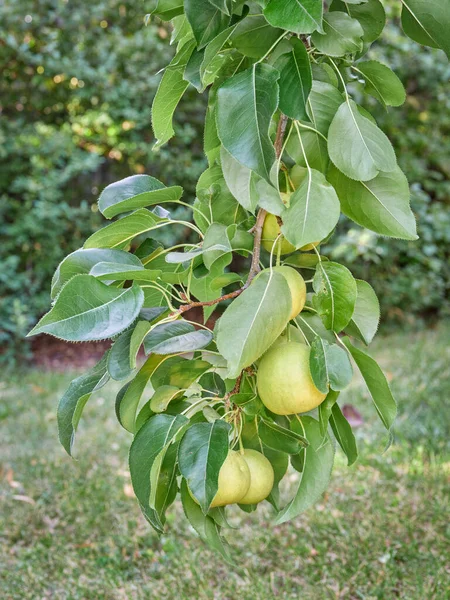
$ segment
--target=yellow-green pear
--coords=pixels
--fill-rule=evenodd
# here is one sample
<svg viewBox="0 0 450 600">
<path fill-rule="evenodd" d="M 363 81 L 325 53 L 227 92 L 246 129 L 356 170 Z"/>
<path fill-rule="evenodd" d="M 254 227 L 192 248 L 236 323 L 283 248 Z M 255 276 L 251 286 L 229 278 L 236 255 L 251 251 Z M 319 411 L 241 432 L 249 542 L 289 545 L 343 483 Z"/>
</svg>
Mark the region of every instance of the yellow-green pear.
<svg viewBox="0 0 450 600">
<path fill-rule="evenodd" d="M 257 375 L 257 383 L 258 393 L 264 405 L 275 414 L 286 415 L 307 412 L 317 407 L 325 399 L 326 395 L 319 391 L 313 382 L 310 372 L 309 364 L 310 348 L 306 345 L 295 342 L 289 342 L 271 348 L 264 354 L 259 364 Z"/>
<path fill-rule="evenodd" d="M 238 452 L 230 450 L 219 472 L 218 485 L 218 490 L 211 504 L 211 507 L 223 506 L 228 504 L 239 503 L 246 494 L 250 486 L 250 471 L 246 461 L 242 455 Z"/>
<path fill-rule="evenodd" d="M 275 240 L 282 231 L 275 215 L 268 213 L 265 218 L 262 231 L 262 246 L 269 252 L 273 252 L 276 256 L 280 247 L 282 255 L 294 252 L 296 249 L 282 234 L 275 245 L 274 244 Z"/>
<path fill-rule="evenodd" d="M 287 266 L 278 266 L 273 268 L 273 270 L 282 274 L 286 279 L 291 293 L 292 301 L 292 310 L 289 319 L 290 320 L 296 317 L 301 311 L 305 304 L 307 291 L 305 282 L 302 276 L 294 268 Z"/>
<path fill-rule="evenodd" d="M 252 449 L 245 449 L 242 455 L 248 466 L 250 473 L 250 485 L 248 490 L 244 497 L 238 502 L 241 504 L 257 504 L 266 498 L 270 493 L 273 487 L 274 481 L 274 473 L 273 468 L 269 460 L 261 453 Z"/>
</svg>

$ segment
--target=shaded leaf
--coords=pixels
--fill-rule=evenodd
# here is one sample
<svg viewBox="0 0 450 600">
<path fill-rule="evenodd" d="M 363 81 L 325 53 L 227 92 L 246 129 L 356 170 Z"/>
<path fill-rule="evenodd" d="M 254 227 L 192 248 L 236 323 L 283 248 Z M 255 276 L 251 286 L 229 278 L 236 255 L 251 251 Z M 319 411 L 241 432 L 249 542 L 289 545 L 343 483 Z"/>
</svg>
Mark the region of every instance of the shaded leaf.
<svg viewBox="0 0 450 600">
<path fill-rule="evenodd" d="M 280 93 L 279 106 L 281 111 L 288 116 L 293 119 L 301 120 L 307 118 L 306 109 L 306 104 L 312 85 L 312 76 L 311 65 L 307 51 L 303 42 L 294 38 L 291 41 L 292 51 L 281 56 L 274 65 L 280 72 L 280 77 L 279 81 Z"/>
<path fill-rule="evenodd" d="M 338 197 L 332 185 L 328 183 L 323 174 L 316 170 L 307 167 L 302 173 L 296 173 L 299 185 L 290 197 L 290 203 L 282 215 L 283 223 L 281 230 L 286 239 L 298 249 L 308 244 L 322 240 L 333 230 L 337 223 L 340 215 L 340 206 Z"/>
<path fill-rule="evenodd" d="M 101 262 L 112 262 L 116 264 L 128 265 L 139 269 L 142 265 L 141 261 L 135 256 L 122 250 L 102 248 L 101 249 L 93 248 L 86 249 L 82 248 L 70 254 L 61 262 L 56 270 L 52 280 L 51 289 L 51 298 L 54 299 L 65 284 L 74 276 L 80 274 L 89 274 L 92 267 Z"/>
<path fill-rule="evenodd" d="M 283 452 L 287 454 L 298 454 L 300 450 L 308 445 L 308 442 L 305 437 L 272 421 L 264 419 L 260 419 L 258 426 L 258 435 L 262 442 L 271 449 Z"/>
<path fill-rule="evenodd" d="M 225 540 L 220 536 L 220 527 L 212 517 L 203 513 L 199 505 L 194 501 L 189 492 L 186 480 L 183 479 L 181 485 L 181 498 L 184 512 L 190 524 L 198 534 L 202 540 L 206 543 L 213 549 L 220 553 L 228 563 L 232 563 L 229 547 Z"/>
<path fill-rule="evenodd" d="M 144 346 L 146 354 L 153 353 L 162 355 L 173 354 L 181 352 L 187 352 L 200 349 L 208 345 L 212 339 L 212 332 L 202 329 L 198 330 L 191 324 L 182 320 L 178 320 L 156 326 L 144 339 Z"/>
<path fill-rule="evenodd" d="M 323 23 L 323 33 L 316 31 L 311 37 L 311 41 L 318 50 L 330 56 L 339 57 L 343 56 L 348 53 L 354 53 L 362 50 L 363 45 L 362 38 L 364 31 L 358 20 L 351 18 L 346 12 L 329 12 L 324 16 Z"/>
<path fill-rule="evenodd" d="M 188 82 L 183 79 L 185 68 L 190 57 L 194 50 L 195 45 L 195 41 L 190 40 L 182 46 L 165 70 L 152 103 L 152 126 L 156 141 L 153 148 L 158 149 L 174 136 L 174 131 L 172 122 L 174 112 L 180 100 L 188 86 Z"/>
<path fill-rule="evenodd" d="M 319 405 L 318 410 L 319 422 L 320 428 L 320 432 L 322 436 L 327 436 L 328 424 L 332 413 L 332 409 L 335 404 L 336 403 L 340 393 L 332 390 L 330 390 L 327 395 L 324 401 Z"/>
<path fill-rule="evenodd" d="M 410 208 L 410 192 L 407 179 L 399 167 L 397 167 L 389 173 L 381 172 L 373 179 L 369 181 L 355 181 L 347 177 L 336 168 L 331 167 L 328 176 L 338 195 L 343 213 L 358 224 L 379 234 L 402 239 L 415 240 L 417 238 L 415 217 Z"/>
<path fill-rule="evenodd" d="M 402 105 L 405 101 L 406 97 L 406 93 L 403 84 L 395 73 L 387 66 L 375 60 L 370 60 L 357 63 L 356 70 L 362 74 L 365 80 L 365 91 L 370 94 L 380 101 L 383 105 L 398 106 Z"/>
<path fill-rule="evenodd" d="M 84 248 L 107 248 L 124 247 L 130 243 L 134 238 L 141 234 L 146 233 L 161 226 L 162 223 L 166 223 L 168 219 L 163 219 L 146 209 L 140 209 L 116 221 L 97 231 L 88 238 L 84 244 Z"/>
<path fill-rule="evenodd" d="M 127 378 L 132 373 L 133 368 L 130 364 L 130 344 L 132 336 L 134 332 L 134 328 L 130 328 L 122 333 L 114 342 L 109 353 L 107 368 L 108 368 L 108 372 L 112 379 L 119 381 Z"/>
<path fill-rule="evenodd" d="M 278 103 L 278 92 L 277 83 L 279 72 L 268 64 L 255 64 L 251 68 L 228 79 L 219 89 L 217 95 L 217 129 L 219 137 L 223 145 L 230 154 L 243 165 L 254 171 L 270 183 L 270 171 L 275 159 L 275 151 L 269 136 L 269 127 Z"/>
<path fill-rule="evenodd" d="M 186 480 L 190 490 L 199 503 L 203 513 L 207 513 L 218 490 L 218 483 L 219 471 L 227 456 L 229 449 L 228 442 L 229 424 L 222 420 L 216 420 L 211 423 L 198 423 L 191 426 L 181 440 L 179 451 L 179 466 L 182 475 Z"/>
<path fill-rule="evenodd" d="M 130 474 L 134 491 L 144 513 L 150 512 L 151 477 L 150 477 L 153 465 L 162 451 L 168 447 L 182 427 L 188 423 L 188 419 L 180 415 L 173 416 L 165 414 L 153 416 L 140 427 L 135 436 L 130 448 L 129 459 Z M 162 531 L 162 524 L 155 514 L 150 514 L 151 524 L 155 520 L 159 526 L 157 530 Z"/>
<path fill-rule="evenodd" d="M 309 446 L 304 450 L 305 454 L 304 466 L 298 488 L 293 499 L 288 504 L 277 516 L 276 522 L 278 525 L 294 518 L 317 502 L 329 483 L 334 460 L 334 449 L 328 437 L 324 441 L 320 429 L 319 422 L 311 417 L 303 416 L 300 423 L 292 421 L 291 425 L 304 432 L 309 442 Z"/>
<path fill-rule="evenodd" d="M 268 270 L 261 273 L 245 291 L 232 302 L 218 321 L 216 325 L 216 338 L 218 350 L 228 362 L 229 378 L 236 378 L 242 369 L 250 365 L 265 352 L 282 332 L 288 321 L 291 310 L 291 299 L 287 282 L 283 275 L 272 270 Z"/>
<path fill-rule="evenodd" d="M 348 386 L 352 379 L 353 371 L 349 356 L 346 350 L 336 344 L 330 344 L 325 340 L 317 336 L 311 346 L 311 350 L 309 363 L 311 375 L 315 385 L 321 392 L 327 394 L 330 388 L 335 391 L 340 391 L 344 389 Z"/>
<path fill-rule="evenodd" d="M 371 357 L 361 350 L 352 345 L 348 338 L 344 338 L 343 341 L 349 350 L 359 369 L 365 381 L 379 416 L 386 429 L 390 430 L 397 414 L 397 405 L 385 376 L 376 361 Z"/>
<path fill-rule="evenodd" d="M 450 14 L 448 2 L 440 0 L 403 0 L 402 17 L 402 26 L 405 33 L 412 39 L 420 44 L 437 48 L 441 48 L 450 59 L 450 38 L 449 34 L 450 26 Z"/>
<path fill-rule="evenodd" d="M 315 294 L 313 297 L 313 304 L 326 327 L 338 333 L 347 325 L 351 318 L 355 307 L 357 291 L 356 282 L 351 273 L 347 268 L 342 265 L 329 261 L 331 262 L 318 263 L 313 281 L 313 287 Z"/>
<path fill-rule="evenodd" d="M 148 175 L 138 174 L 126 178 L 108 185 L 102 192 L 99 199 L 98 204 L 100 212 L 108 219 L 113 217 L 121 213 L 144 207 L 166 202 L 175 202 L 180 199 L 183 192 L 182 188 L 178 186 L 167 187 L 158 180 Z"/>
<path fill-rule="evenodd" d="M 386 135 L 373 123 L 359 112 L 358 107 L 352 99 L 340 106 L 330 126 L 328 134 L 328 147 L 330 158 L 339 170 L 352 180 L 367 181 L 377 176 L 380 171 L 391 172 L 397 168 L 396 157 L 392 146 Z"/>
<path fill-rule="evenodd" d="M 348 466 L 353 465 L 358 456 L 358 451 L 356 443 L 356 440 L 351 427 L 349 423 L 343 414 L 338 404 L 336 402 L 332 408 L 332 413 L 330 419 L 330 424 L 337 441 L 347 457 L 348 461 Z"/>
<path fill-rule="evenodd" d="M 355 307 L 352 318 L 345 328 L 346 333 L 361 340 L 367 345 L 371 343 L 377 331 L 380 318 L 380 307 L 378 299 L 375 292 L 368 282 L 356 279 L 357 291 L 357 297 Z"/>
<path fill-rule="evenodd" d="M 109 381 L 109 376 L 107 370 L 108 353 L 106 353 L 98 363 L 90 370 L 72 381 L 67 390 L 59 401 L 57 412 L 58 433 L 60 442 L 68 454 L 71 456 L 76 431 L 84 408 L 92 393 L 104 386 Z"/>
<path fill-rule="evenodd" d="M 190 24 L 196 40 L 198 48 L 201 49 L 212 40 L 224 29 L 228 26 L 230 20 L 229 16 L 225 14 L 208 0 L 185 0 L 184 4 L 186 16 Z"/>
<path fill-rule="evenodd" d="M 340 11 L 347 12 L 349 16 L 359 21 L 364 31 L 363 41 L 367 43 L 371 43 L 377 39 L 381 34 L 385 26 L 386 20 L 385 12 L 380 0 L 369 0 L 363 3 L 359 3 L 337 0 L 333 0 L 329 11 Z"/>
<path fill-rule="evenodd" d="M 279 27 L 298 34 L 303 34 L 310 33 L 316 30 L 322 31 L 322 23 L 323 5 L 322 0 L 269 0 L 266 5 L 263 11 L 268 22 L 275 27 Z"/>
</svg>

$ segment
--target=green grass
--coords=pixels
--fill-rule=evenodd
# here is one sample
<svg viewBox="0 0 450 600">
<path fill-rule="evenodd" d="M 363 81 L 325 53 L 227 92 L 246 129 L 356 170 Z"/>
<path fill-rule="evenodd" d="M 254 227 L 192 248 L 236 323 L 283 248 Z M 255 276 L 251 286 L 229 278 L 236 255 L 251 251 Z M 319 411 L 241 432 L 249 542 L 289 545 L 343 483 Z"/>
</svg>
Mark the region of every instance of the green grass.
<svg viewBox="0 0 450 600">
<path fill-rule="evenodd" d="M 159 539 L 145 523 L 131 494 L 126 458 L 130 437 L 116 422 L 114 414 L 114 391 L 107 387 L 90 400 L 84 414 L 76 444 L 77 462 L 66 457 L 56 438 L 55 403 L 72 376 L 30 371 L 0 385 L 0 597 L 4 600 L 172 599 L 265 600 L 273 598 L 315 600 L 339 599 L 352 600 L 444 600 L 449 598 L 449 460 L 450 416 L 445 407 L 450 395 L 450 326 L 442 325 L 438 330 L 378 339 L 373 350 L 390 377 L 401 408 L 393 446 L 383 454 L 387 439 L 361 382 L 357 378 L 344 400 L 355 405 L 364 417 L 364 424 L 357 432 L 361 458 L 354 467 L 347 468 L 342 454 L 338 454 L 330 488 L 319 504 L 292 522 L 274 528 L 269 522 L 271 511 L 269 504 L 251 516 L 234 510 L 231 521 L 240 528 L 227 534 L 235 549 L 236 568 L 231 568 L 202 544 L 183 519 L 178 503 L 170 512 L 168 533 Z M 287 485 L 292 487 L 295 474 L 291 474 Z"/>
</svg>

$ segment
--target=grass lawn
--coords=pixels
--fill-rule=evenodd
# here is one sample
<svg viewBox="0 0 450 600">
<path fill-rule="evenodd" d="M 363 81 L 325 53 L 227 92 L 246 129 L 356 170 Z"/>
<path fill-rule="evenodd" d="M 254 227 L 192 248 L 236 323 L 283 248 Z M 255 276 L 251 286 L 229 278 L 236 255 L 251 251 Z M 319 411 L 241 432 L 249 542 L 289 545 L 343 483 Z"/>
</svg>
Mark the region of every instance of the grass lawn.
<svg viewBox="0 0 450 600">
<path fill-rule="evenodd" d="M 0 378 L 0 599 L 5 600 L 171 599 L 266 600 L 272 598 L 314 600 L 340 599 L 351 600 L 445 600 L 450 598 L 449 487 L 450 394 L 450 325 L 444 325 L 433 331 L 379 338 L 372 349 L 387 373 L 400 406 L 393 447 L 383 454 L 387 439 L 363 384 L 357 377 L 343 401 L 352 404 L 362 413 L 365 422 L 357 431 L 361 458 L 349 469 L 339 450 L 330 488 L 319 504 L 292 522 L 274 528 L 270 523 L 271 508 L 266 502 L 256 514 L 233 511 L 231 521 L 239 528 L 226 534 L 234 547 L 235 569 L 227 565 L 198 539 L 185 521 L 178 503 L 170 510 L 168 531 L 160 540 L 142 518 L 131 489 L 126 456 L 131 437 L 121 429 L 114 416 L 114 386 L 102 389 L 87 405 L 76 442 L 77 462 L 67 457 L 57 441 L 55 406 L 73 375 L 29 371 L 8 381 Z M 287 487 L 293 485 L 296 474 L 292 472 Z"/>
</svg>

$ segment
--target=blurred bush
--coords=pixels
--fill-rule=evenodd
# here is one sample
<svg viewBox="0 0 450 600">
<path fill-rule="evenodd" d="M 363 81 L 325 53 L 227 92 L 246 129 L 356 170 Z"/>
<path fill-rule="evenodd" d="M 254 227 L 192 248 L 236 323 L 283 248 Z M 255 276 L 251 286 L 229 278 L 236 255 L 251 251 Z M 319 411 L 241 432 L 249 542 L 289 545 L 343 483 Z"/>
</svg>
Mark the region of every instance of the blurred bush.
<svg viewBox="0 0 450 600">
<path fill-rule="evenodd" d="M 159 23 L 143 26 L 145 5 L 127 0 L 98 0 L 88 3 L 81 0 L 4 0 L 0 7 L 3 34 L 0 44 L 1 83 L 0 160 L 2 175 L 0 182 L 0 347 L 10 350 L 0 355 L 0 362 L 22 356 L 28 349 L 22 338 L 38 316 L 48 308 L 50 279 L 59 261 L 69 252 L 81 246 L 85 238 L 102 223 L 94 203 L 106 184 L 134 173 L 149 173 L 169 184 L 183 185 L 187 200 L 193 198 L 196 179 L 205 166 L 202 154 L 202 127 L 205 99 L 194 91 L 187 93 L 176 114 L 176 137 L 156 155 L 151 149 L 153 138 L 150 125 L 151 103 L 160 78 L 156 74 L 174 50 L 169 46 L 167 30 Z M 450 200 L 450 145 L 449 141 L 450 101 L 448 94 L 449 65 L 443 53 L 419 47 L 405 37 L 395 23 L 386 29 L 383 39 L 372 48 L 370 56 L 392 65 L 409 91 L 406 106 L 388 110 L 376 107 L 377 119 L 393 141 L 401 164 L 413 187 L 412 205 L 418 220 L 421 241 L 413 243 L 380 238 L 343 220 L 326 253 L 349 264 L 354 274 L 370 280 L 380 295 L 385 317 L 402 322 L 448 313 L 450 218 L 448 208 Z"/>
<path fill-rule="evenodd" d="M 204 100 L 195 92 L 187 94 L 177 117 L 177 138 L 167 147 L 156 154 L 152 152 L 151 103 L 159 81 L 158 70 L 168 62 L 167 57 L 174 49 L 168 45 L 168 31 L 157 23 L 144 27 L 145 5 L 128 0 L 97 0 L 91 3 L 80 0 L 4 0 L 0 5 L 0 16 L 3 33 L 0 45 L 1 82 L 0 161 L 2 176 L 0 183 L 0 320 L 0 348 L 9 348 L 0 357 L 3 361 L 12 359 L 27 351 L 23 337 L 40 314 L 48 309 L 50 279 L 57 265 L 66 254 L 81 246 L 84 240 L 101 222 L 94 203 L 100 190 L 110 182 L 135 173 L 149 173 L 169 184 L 182 184 L 187 197 L 192 196 L 196 180 L 204 167 L 202 152 L 202 128 Z"/>
</svg>

